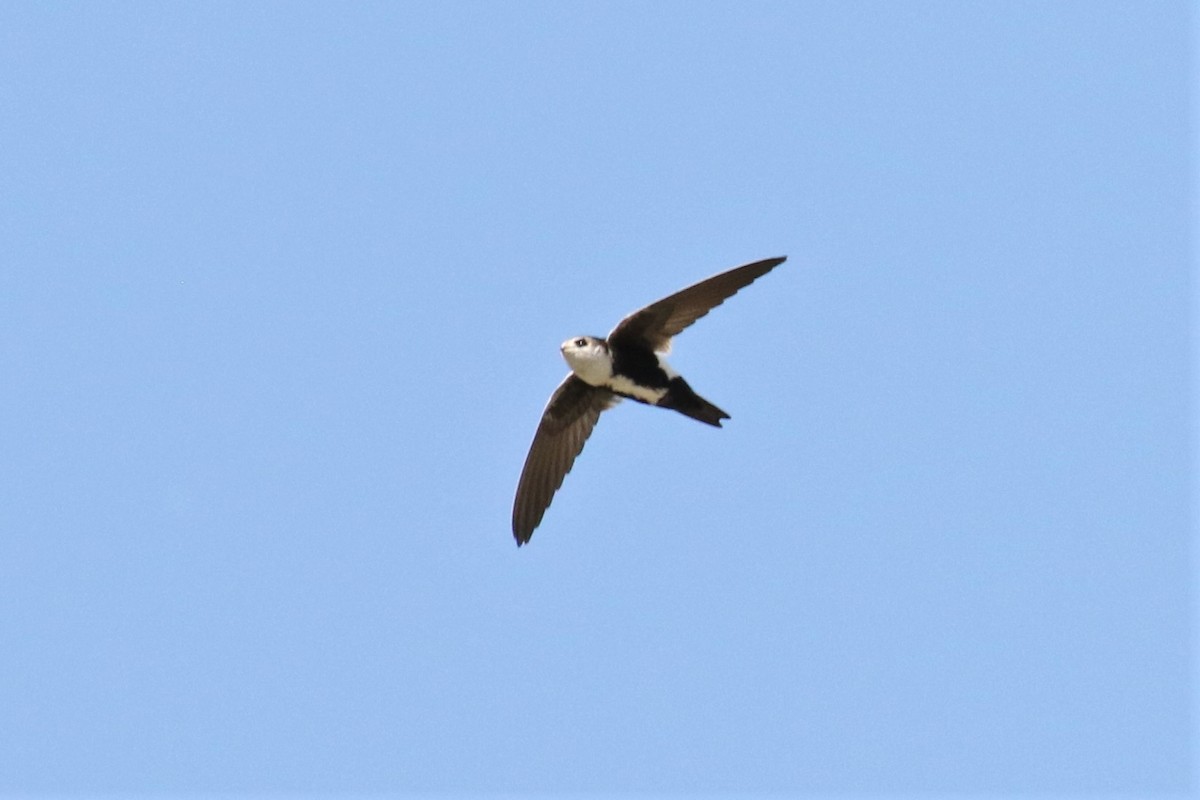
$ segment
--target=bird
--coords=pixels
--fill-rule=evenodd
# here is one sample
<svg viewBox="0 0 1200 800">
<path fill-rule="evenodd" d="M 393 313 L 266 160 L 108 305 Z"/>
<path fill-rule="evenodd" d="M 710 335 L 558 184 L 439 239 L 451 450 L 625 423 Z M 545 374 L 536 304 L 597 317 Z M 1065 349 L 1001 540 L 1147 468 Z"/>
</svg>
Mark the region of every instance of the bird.
<svg viewBox="0 0 1200 800">
<path fill-rule="evenodd" d="M 730 415 L 696 393 L 663 357 L 670 352 L 671 339 L 714 308 L 786 260 L 783 256 L 747 263 L 708 278 L 646 306 L 624 317 L 605 338 L 583 335 L 562 342 L 559 349 L 571 371 L 552 394 L 542 414 L 523 467 L 513 504 L 512 531 L 518 547 L 528 543 L 603 412 L 624 398 L 675 411 L 716 428 Z"/>
</svg>

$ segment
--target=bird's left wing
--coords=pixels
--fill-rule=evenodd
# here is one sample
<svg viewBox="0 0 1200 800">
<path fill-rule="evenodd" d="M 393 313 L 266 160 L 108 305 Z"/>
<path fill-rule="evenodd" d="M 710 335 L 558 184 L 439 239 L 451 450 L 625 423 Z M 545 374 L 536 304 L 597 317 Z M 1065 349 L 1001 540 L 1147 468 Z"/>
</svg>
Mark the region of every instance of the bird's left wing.
<svg viewBox="0 0 1200 800">
<path fill-rule="evenodd" d="M 621 399 L 610 391 L 587 384 L 572 373 L 559 385 L 547 404 L 527 456 L 515 496 L 512 521 L 513 533 L 518 545 L 528 542 L 561 484 L 591 433 L 601 413 Z"/>
<path fill-rule="evenodd" d="M 741 289 L 786 260 L 786 256 L 767 259 L 740 266 L 711 277 L 653 303 L 625 317 L 608 336 L 609 343 L 640 345 L 661 353 L 669 350 L 671 338 L 676 335 Z"/>
</svg>

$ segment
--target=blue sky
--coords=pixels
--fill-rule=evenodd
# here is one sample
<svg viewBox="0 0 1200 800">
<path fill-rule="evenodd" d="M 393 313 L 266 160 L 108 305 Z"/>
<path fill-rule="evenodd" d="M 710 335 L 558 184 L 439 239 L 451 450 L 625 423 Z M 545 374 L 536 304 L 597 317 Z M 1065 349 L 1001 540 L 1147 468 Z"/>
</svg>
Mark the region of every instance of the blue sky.
<svg viewBox="0 0 1200 800">
<path fill-rule="evenodd" d="M 800 795 L 1180 795 L 1196 788 L 1194 526 L 1193 9 L 1177 2 L 467 3 L 12 3 L 0 12 L 0 793 L 776 792 Z M 624 313 L 726 267 L 784 253 L 790 260 L 679 337 L 671 363 L 733 419 L 721 430 L 629 402 L 606 414 L 529 546 L 517 550 L 508 531 L 512 495 L 541 407 L 566 370 L 556 346 L 570 335 L 607 332 Z"/>
</svg>

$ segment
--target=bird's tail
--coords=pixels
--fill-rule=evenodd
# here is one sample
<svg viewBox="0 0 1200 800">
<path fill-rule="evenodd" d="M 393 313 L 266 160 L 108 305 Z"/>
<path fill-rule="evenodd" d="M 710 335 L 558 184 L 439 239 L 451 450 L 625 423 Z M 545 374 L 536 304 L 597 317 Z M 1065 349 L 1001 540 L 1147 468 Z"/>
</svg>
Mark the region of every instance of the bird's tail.
<svg viewBox="0 0 1200 800">
<path fill-rule="evenodd" d="M 670 381 L 667 393 L 656 405 L 674 410 L 702 422 L 717 427 L 721 427 L 721 420 L 731 418 L 728 414 L 710 402 L 696 394 L 682 378 L 676 377 Z"/>
</svg>

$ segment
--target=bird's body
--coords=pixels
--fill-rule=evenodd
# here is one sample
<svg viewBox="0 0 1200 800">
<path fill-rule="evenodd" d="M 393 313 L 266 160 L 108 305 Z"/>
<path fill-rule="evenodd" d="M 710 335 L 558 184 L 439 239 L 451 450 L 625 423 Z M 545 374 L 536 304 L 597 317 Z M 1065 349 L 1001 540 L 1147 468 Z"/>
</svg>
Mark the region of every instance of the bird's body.
<svg viewBox="0 0 1200 800">
<path fill-rule="evenodd" d="M 781 257 L 744 265 L 695 284 L 625 317 L 606 338 L 582 336 L 564 342 L 559 348 L 572 371 L 553 394 L 543 414 L 521 476 L 513 509 L 513 532 L 519 546 L 528 541 L 602 412 L 624 398 L 672 410 L 718 428 L 729 415 L 694 392 L 686 381 L 662 357 L 670 348 L 671 338 L 720 303 L 785 260 Z"/>
<path fill-rule="evenodd" d="M 678 411 L 708 424 L 720 427 L 720 420 L 730 418 L 727 414 L 697 395 L 690 386 L 667 362 L 663 355 L 636 343 L 612 344 L 603 339 L 587 336 L 563 342 L 561 350 L 574 374 L 589 385 L 609 391 L 621 397 Z"/>
</svg>

